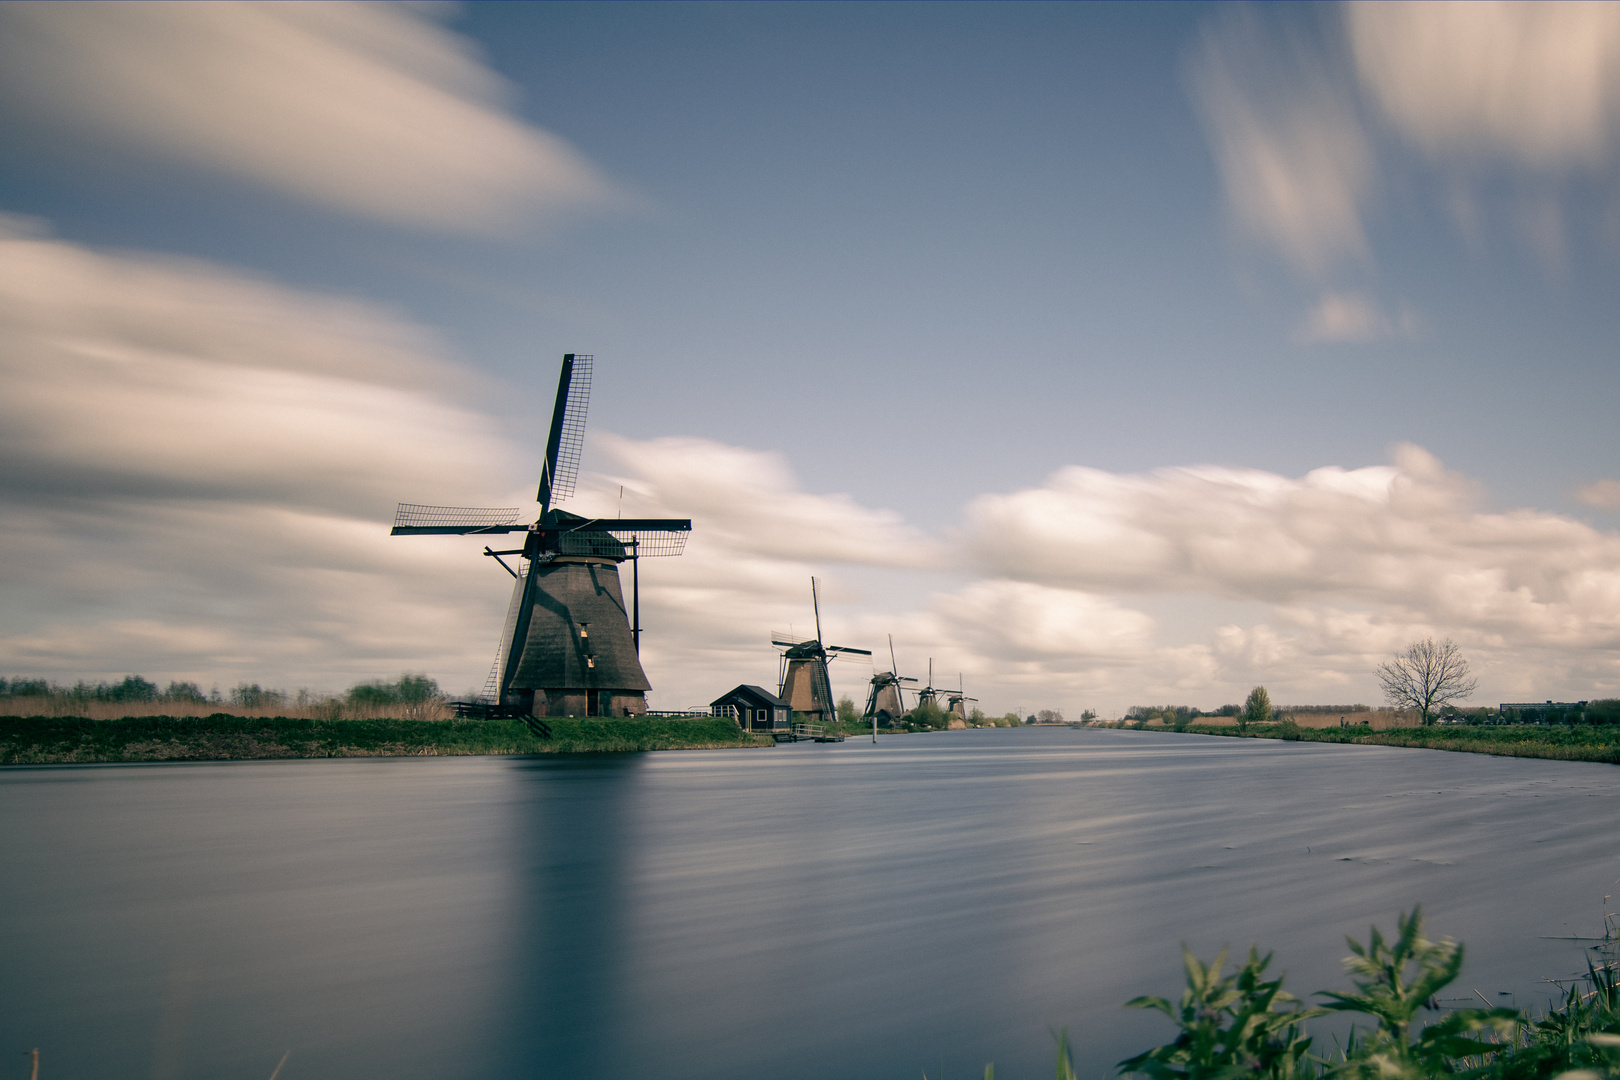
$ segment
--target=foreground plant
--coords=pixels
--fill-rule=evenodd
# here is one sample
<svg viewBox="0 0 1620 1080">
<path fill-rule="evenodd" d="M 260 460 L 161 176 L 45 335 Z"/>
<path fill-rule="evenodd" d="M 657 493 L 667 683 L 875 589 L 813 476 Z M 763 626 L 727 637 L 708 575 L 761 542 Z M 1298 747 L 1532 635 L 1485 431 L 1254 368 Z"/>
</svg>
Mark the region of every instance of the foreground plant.
<svg viewBox="0 0 1620 1080">
<path fill-rule="evenodd" d="M 1364 1013 L 1377 1019 L 1377 1026 L 1364 1036 L 1350 1061 L 1333 1070 L 1334 1075 L 1411 1080 L 1452 1073 L 1458 1059 L 1494 1054 L 1504 1048 L 1500 1042 L 1484 1042 L 1479 1036 L 1487 1032 L 1503 1038 L 1512 1035 L 1525 1018 L 1514 1008 L 1457 1009 L 1436 1023 L 1424 1025 L 1413 1038 L 1413 1025 L 1419 1011 L 1430 1006 L 1435 994 L 1456 979 L 1463 962 L 1464 946 L 1448 939 L 1433 943 L 1422 936 L 1420 907 L 1398 917 L 1398 935 L 1387 942 L 1376 927 L 1371 927 L 1367 947 L 1347 937 L 1352 954 L 1344 963 L 1357 987 L 1358 993 L 1325 992 L 1331 1011 Z"/>
<path fill-rule="evenodd" d="M 1161 997 L 1143 996 L 1126 1003 L 1128 1007 L 1160 1010 L 1182 1029 L 1175 1041 L 1120 1063 L 1120 1069 L 1158 1078 L 1188 1078 L 1192 1080 L 1221 1080 L 1241 1077 L 1290 1078 L 1316 1075 L 1307 1057 L 1311 1041 L 1301 1025 L 1305 1019 L 1323 1014 L 1326 1010 L 1304 1008 L 1295 997 L 1282 990 L 1282 977 L 1267 981 L 1263 975 L 1272 958 L 1251 948 L 1246 962 L 1230 975 L 1222 975 L 1228 950 L 1223 949 L 1209 965 L 1202 964 L 1186 946 L 1182 947 L 1188 985 L 1177 1007 Z"/>
<path fill-rule="evenodd" d="M 1139 997 L 1126 1006 L 1161 1010 L 1182 1029 L 1174 1041 L 1120 1063 L 1121 1072 L 1193 1080 L 1244 1078 L 1338 1077 L 1413 1080 L 1466 1075 L 1484 1080 L 1620 1080 L 1620 985 L 1614 953 L 1620 942 L 1606 931 L 1602 963 L 1590 962 L 1587 975 L 1569 990 L 1561 1007 L 1536 1021 L 1510 1008 L 1458 1009 L 1432 1023 L 1421 1024 L 1419 1013 L 1437 1007 L 1434 996 L 1455 980 L 1463 964 L 1463 946 L 1450 940 L 1430 941 L 1423 936 L 1420 908 L 1399 917 L 1396 936 L 1388 940 L 1373 926 L 1365 946 L 1350 937 L 1345 966 L 1355 986 L 1354 992 L 1326 992 L 1327 1005 L 1308 1009 L 1282 990 L 1282 979 L 1266 980 L 1263 974 L 1271 958 L 1251 949 L 1246 965 L 1224 976 L 1226 949 L 1207 967 L 1184 949 L 1188 985 L 1177 1007 L 1158 997 Z M 1331 1012 L 1364 1014 L 1375 1022 L 1359 1034 L 1354 1028 L 1333 1061 L 1313 1054 L 1302 1022 Z"/>
</svg>

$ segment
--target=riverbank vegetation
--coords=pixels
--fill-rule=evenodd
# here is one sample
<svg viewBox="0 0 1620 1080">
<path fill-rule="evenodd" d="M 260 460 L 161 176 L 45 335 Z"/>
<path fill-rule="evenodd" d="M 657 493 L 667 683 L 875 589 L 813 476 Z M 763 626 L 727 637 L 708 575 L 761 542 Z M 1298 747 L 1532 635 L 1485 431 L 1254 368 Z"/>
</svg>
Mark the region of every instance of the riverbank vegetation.
<svg viewBox="0 0 1620 1080">
<path fill-rule="evenodd" d="M 1513 756 L 1620 764 L 1620 725 L 1553 724 L 1402 727 L 1375 730 L 1365 726 L 1307 728 L 1290 716 L 1270 723 L 1251 724 L 1241 729 L 1236 726 L 1187 723 L 1162 728 L 1121 721 L 1107 726 L 1219 736 L 1407 747 Z"/>
<path fill-rule="evenodd" d="M 320 693 L 302 689 L 292 692 L 245 682 L 222 692 L 219 686 L 205 692 L 196 682 L 170 681 L 166 688 L 135 674 L 116 682 L 82 680 L 71 685 L 53 683 L 41 678 L 0 678 L 0 714 L 22 716 L 88 717 L 97 720 L 156 714 L 178 717 L 205 717 L 226 712 L 243 717 L 288 717 L 315 720 L 357 720 L 402 717 L 420 720 L 447 720 L 453 711 L 437 682 L 424 674 L 404 673 L 394 680 L 375 680 L 359 683 L 338 694 Z"/>
<path fill-rule="evenodd" d="M 1398 1078 L 1404 1080 L 1464 1076 L 1487 1080 L 1526 1080 L 1557 1077 L 1563 1080 L 1597 1080 L 1620 1077 L 1620 987 L 1617 983 L 1616 942 L 1605 918 L 1605 935 L 1584 976 L 1573 980 L 1559 1002 L 1540 1015 L 1499 1007 L 1443 1009 L 1436 996 L 1457 978 L 1463 963 L 1464 947 L 1449 940 L 1429 941 L 1423 935 L 1420 911 L 1399 917 L 1397 935 L 1386 940 L 1374 926 L 1365 945 L 1352 939 L 1345 965 L 1353 990 L 1318 992 L 1322 1003 L 1311 1007 L 1283 990 L 1283 979 L 1265 977 L 1272 957 L 1251 949 L 1245 962 L 1226 973 L 1224 950 L 1207 966 L 1184 949 L 1187 986 L 1177 1003 L 1154 995 L 1135 998 L 1126 1006 L 1160 1011 L 1180 1030 L 1172 1040 L 1118 1064 L 1123 1074 L 1156 1078 Z M 1344 1042 L 1329 1048 L 1315 1043 L 1307 1022 L 1336 1012 L 1364 1018 Z M 1060 1078 L 1076 1076 L 1061 1038 L 1057 1073 Z"/>
<path fill-rule="evenodd" d="M 716 718 L 672 719 L 652 718 L 596 719 L 548 718 L 549 738 L 542 737 L 522 720 L 421 720 L 401 718 L 340 719 L 246 716 L 218 713 L 203 717 L 161 715 L 110 719 L 52 716 L 0 716 L 0 765 L 338 757 L 489 755 L 726 748 L 773 745 L 771 740 L 742 732 L 733 720 Z"/>
</svg>

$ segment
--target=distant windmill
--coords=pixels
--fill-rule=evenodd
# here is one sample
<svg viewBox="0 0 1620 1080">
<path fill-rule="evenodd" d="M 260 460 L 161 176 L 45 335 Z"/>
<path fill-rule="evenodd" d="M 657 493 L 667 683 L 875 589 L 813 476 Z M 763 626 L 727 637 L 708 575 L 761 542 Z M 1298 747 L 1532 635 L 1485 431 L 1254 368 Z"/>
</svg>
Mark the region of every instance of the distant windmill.
<svg viewBox="0 0 1620 1080">
<path fill-rule="evenodd" d="M 399 503 L 391 535 L 442 534 L 475 535 L 526 533 L 522 547 L 499 551 L 483 548 L 516 579 L 498 653 L 483 695 L 494 711 L 518 715 L 555 716 L 605 716 L 643 713 L 649 684 L 639 661 L 639 574 L 634 574 L 633 607 L 626 611 L 617 564 L 642 557 L 680 555 L 692 524 L 686 519 L 595 519 L 567 513 L 551 506 L 573 494 L 582 446 L 593 364 L 590 354 L 564 355 L 537 499 L 541 511 L 533 524 L 523 524 L 520 508 L 442 507 Z M 500 557 L 515 554 L 523 560 L 516 571 Z"/>
<path fill-rule="evenodd" d="M 887 726 L 904 715 L 906 711 L 903 702 L 903 683 L 916 683 L 914 678 L 898 676 L 892 638 L 889 634 L 889 644 L 891 655 L 891 671 L 874 673 L 871 680 L 871 686 L 863 720 Z"/>
<path fill-rule="evenodd" d="M 939 696 L 942 692 L 932 686 L 932 659 L 930 656 L 928 670 L 929 670 L 928 683 L 921 689 L 917 691 L 919 708 L 925 705 L 936 704 Z"/>
<path fill-rule="evenodd" d="M 824 646 L 822 642 L 816 580 L 812 577 L 812 597 L 816 623 L 816 638 L 806 641 L 785 640 L 790 635 L 772 634 L 772 644 L 785 650 L 781 660 L 779 697 L 786 702 L 793 713 L 803 713 L 813 723 L 829 723 L 836 716 L 827 665 L 829 659 L 841 654 L 871 656 L 871 651 L 841 646 Z"/>
<path fill-rule="evenodd" d="M 967 719 L 966 703 L 971 702 L 976 703 L 979 699 L 966 696 L 963 686 L 962 676 L 959 672 L 959 689 L 955 692 L 947 692 L 947 713 L 962 719 L 965 723 Z"/>
</svg>

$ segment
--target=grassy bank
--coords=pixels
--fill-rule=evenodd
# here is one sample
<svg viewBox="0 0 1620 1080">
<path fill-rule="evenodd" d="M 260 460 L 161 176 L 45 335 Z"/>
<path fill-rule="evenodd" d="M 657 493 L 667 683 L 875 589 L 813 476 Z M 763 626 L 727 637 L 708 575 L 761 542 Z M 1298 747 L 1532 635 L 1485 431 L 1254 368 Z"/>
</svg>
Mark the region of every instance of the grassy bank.
<svg viewBox="0 0 1620 1080">
<path fill-rule="evenodd" d="M 1234 726 L 1193 724 L 1185 727 L 1186 732 L 1206 735 L 1424 748 L 1511 756 L 1599 762 L 1620 764 L 1620 725 L 1452 725 L 1371 731 L 1366 728 L 1310 728 L 1284 723 L 1250 724 L 1245 731 Z M 1164 731 L 1172 729 L 1152 725 L 1142 730 Z"/>
<path fill-rule="evenodd" d="M 520 720 L 405 720 L 401 719 L 333 720 L 280 717 L 243 717 L 219 713 L 205 717 L 148 716 L 98 720 L 79 717 L 0 717 L 0 764 L 36 764 L 332 757 L 409 756 L 565 753 L 740 747 L 771 744 L 770 740 L 743 734 L 732 721 L 721 719 L 549 719 L 552 738 L 539 738 Z"/>
</svg>

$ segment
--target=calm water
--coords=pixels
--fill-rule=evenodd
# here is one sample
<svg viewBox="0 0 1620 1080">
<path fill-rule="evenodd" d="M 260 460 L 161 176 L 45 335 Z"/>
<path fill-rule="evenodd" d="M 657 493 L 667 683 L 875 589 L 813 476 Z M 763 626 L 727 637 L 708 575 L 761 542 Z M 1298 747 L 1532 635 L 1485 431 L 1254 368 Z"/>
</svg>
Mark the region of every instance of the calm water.
<svg viewBox="0 0 1620 1080">
<path fill-rule="evenodd" d="M 1604 898 L 1619 877 L 1620 768 L 1391 749 L 1059 729 L 967 732 L 754 751 L 668 753 L 575 760 L 469 758 L 0 769 L 0 1076 L 23 1075 L 20 1051 L 41 1047 L 43 1080 L 264 1077 L 290 1049 L 282 1079 L 546 1078 L 775 1079 L 976 1076 L 990 1060 L 1006 1078 L 1051 1076 L 1051 1028 L 1068 1027 L 1084 1077 L 1112 1074 L 1111 1063 L 1169 1037 L 1167 1021 L 1119 1007 L 1137 993 L 1180 993 L 1179 941 L 1207 956 L 1224 943 L 1273 947 L 1296 992 L 1342 987 L 1343 938 L 1421 901 L 1431 930 L 1469 943 L 1468 963 L 1454 995 L 1544 1003 L 1550 978 L 1583 969 L 1582 943 L 1548 939 L 1599 933 Z"/>
</svg>

